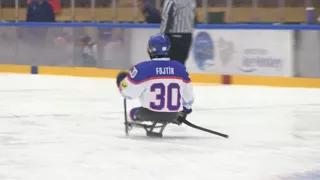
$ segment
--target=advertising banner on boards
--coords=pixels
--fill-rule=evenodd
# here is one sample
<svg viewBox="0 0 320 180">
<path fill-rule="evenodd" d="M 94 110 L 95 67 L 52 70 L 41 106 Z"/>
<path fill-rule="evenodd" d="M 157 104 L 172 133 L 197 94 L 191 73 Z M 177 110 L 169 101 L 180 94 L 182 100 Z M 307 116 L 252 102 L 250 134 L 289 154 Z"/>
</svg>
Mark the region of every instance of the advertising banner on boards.
<svg viewBox="0 0 320 180">
<path fill-rule="evenodd" d="M 274 31 L 276 30 L 212 30 L 198 29 L 194 31 L 193 39 L 193 43 L 189 53 L 189 57 L 186 64 L 187 68 L 190 73 L 208 73 L 219 74 L 242 75 L 271 76 L 293 76 L 293 50 L 294 46 L 293 41 L 293 32 L 288 30 Z M 149 59 L 146 49 L 147 43 L 150 36 L 159 33 L 158 29 L 131 29 L 131 63 L 134 64 Z"/>
<path fill-rule="evenodd" d="M 193 43 L 186 66 L 190 73 L 205 73 L 228 74 L 247 75 L 270 76 L 292 76 L 293 72 L 293 56 L 293 48 L 292 31 L 255 30 L 196 30 L 194 34 Z"/>
</svg>

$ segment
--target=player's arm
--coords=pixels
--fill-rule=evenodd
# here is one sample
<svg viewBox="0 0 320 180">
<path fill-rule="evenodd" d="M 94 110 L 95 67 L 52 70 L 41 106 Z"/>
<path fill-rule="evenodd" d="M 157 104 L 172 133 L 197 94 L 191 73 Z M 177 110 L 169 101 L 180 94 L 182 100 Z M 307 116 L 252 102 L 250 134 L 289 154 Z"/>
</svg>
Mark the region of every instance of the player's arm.
<svg viewBox="0 0 320 180">
<path fill-rule="evenodd" d="M 183 74 L 185 75 L 183 76 L 184 82 L 184 88 L 182 92 L 183 110 L 182 112 L 184 117 L 185 118 L 188 113 L 189 115 L 192 111 L 192 106 L 194 101 L 194 97 L 193 86 L 191 82 L 191 80 L 189 76 L 189 73 L 185 70 Z"/>
<path fill-rule="evenodd" d="M 131 82 L 129 77 L 128 76 L 123 80 L 122 80 L 119 88 L 120 90 L 121 95 L 126 98 L 130 99 L 134 99 L 140 97 L 142 93 L 144 90 L 143 85 L 139 84 L 134 84 Z"/>
<path fill-rule="evenodd" d="M 134 99 L 140 97 L 144 90 L 144 84 L 138 82 L 136 77 L 138 72 L 138 71 L 135 66 L 129 71 L 129 73 L 125 72 L 122 72 L 118 74 L 117 81 L 117 85 L 119 88 L 120 92 L 122 96 L 128 99 Z"/>
<path fill-rule="evenodd" d="M 192 107 L 194 100 L 193 86 L 190 79 L 188 72 L 185 70 L 182 77 L 183 77 L 183 89 L 181 93 L 182 101 L 183 105 L 183 109 L 182 113 L 181 111 L 177 120 L 177 124 L 179 125 L 186 119 L 187 115 L 191 113 L 192 111 Z"/>
<path fill-rule="evenodd" d="M 183 103 L 183 107 L 187 109 L 192 109 L 192 107 L 194 100 L 193 86 L 191 82 L 187 83 L 186 82 L 185 86 L 182 96 Z"/>
</svg>

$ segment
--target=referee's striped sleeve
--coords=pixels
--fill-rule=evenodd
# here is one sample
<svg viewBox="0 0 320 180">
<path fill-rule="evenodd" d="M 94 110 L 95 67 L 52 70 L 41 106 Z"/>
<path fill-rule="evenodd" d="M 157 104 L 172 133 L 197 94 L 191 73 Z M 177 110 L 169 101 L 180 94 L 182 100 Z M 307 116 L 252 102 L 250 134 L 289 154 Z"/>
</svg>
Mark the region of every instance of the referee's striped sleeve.
<svg viewBox="0 0 320 180">
<path fill-rule="evenodd" d="M 174 4 L 172 0 L 166 0 L 165 2 L 163 11 L 162 16 L 161 28 L 160 32 L 163 33 L 169 32 L 168 31 L 168 29 L 170 29 L 174 22 L 172 21 L 174 20 L 173 16 L 174 8 Z"/>
</svg>

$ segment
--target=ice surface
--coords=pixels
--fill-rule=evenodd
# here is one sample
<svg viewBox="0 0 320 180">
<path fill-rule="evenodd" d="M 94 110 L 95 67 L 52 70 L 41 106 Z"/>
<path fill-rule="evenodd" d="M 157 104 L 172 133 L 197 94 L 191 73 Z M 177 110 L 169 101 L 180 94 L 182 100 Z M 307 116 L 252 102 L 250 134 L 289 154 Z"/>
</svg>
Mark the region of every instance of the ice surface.
<svg viewBox="0 0 320 180">
<path fill-rule="evenodd" d="M 116 89 L 114 80 L 31 75 L 15 75 L 1 74 L 0 79 L 1 84 L 0 91 L 0 180 L 196 180 L 270 180 L 285 179 L 295 174 L 320 170 L 320 89 L 296 89 L 257 87 L 233 86 L 199 86 L 195 87 L 196 99 L 193 112 L 188 119 L 196 124 L 218 131 L 229 134 L 231 138 L 225 139 L 215 136 L 184 126 L 169 125 L 165 131 L 163 139 L 155 139 L 145 138 L 145 133 L 140 129 L 135 129 L 131 133 L 134 138 L 126 138 L 124 134 L 122 100 Z M 129 102 L 130 108 L 138 102 Z"/>
</svg>

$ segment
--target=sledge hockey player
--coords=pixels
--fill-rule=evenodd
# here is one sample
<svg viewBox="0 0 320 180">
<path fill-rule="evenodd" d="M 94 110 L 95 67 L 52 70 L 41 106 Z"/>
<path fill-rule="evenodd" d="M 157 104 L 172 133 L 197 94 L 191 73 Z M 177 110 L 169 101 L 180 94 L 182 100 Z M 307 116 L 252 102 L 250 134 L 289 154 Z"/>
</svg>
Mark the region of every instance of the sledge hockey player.
<svg viewBox="0 0 320 180">
<path fill-rule="evenodd" d="M 151 59 L 147 61 L 138 64 L 131 68 L 129 72 L 120 72 L 117 77 L 117 85 L 122 96 L 127 99 L 132 99 L 139 98 L 142 106 L 131 109 L 129 114 L 131 119 L 128 125 L 140 124 L 143 122 L 149 121 L 153 123 L 148 129 L 145 127 L 148 136 L 157 135 L 162 136 L 162 132 L 168 123 L 172 123 L 180 125 L 187 115 L 192 112 L 192 105 L 194 101 L 193 88 L 189 75 L 184 65 L 177 61 L 171 60 L 168 57 L 168 52 L 170 48 L 170 41 L 164 34 L 158 34 L 157 35 L 151 36 L 148 42 L 148 53 Z M 154 133 L 153 129 L 157 127 L 156 124 L 161 124 L 161 129 L 159 133 Z"/>
</svg>

